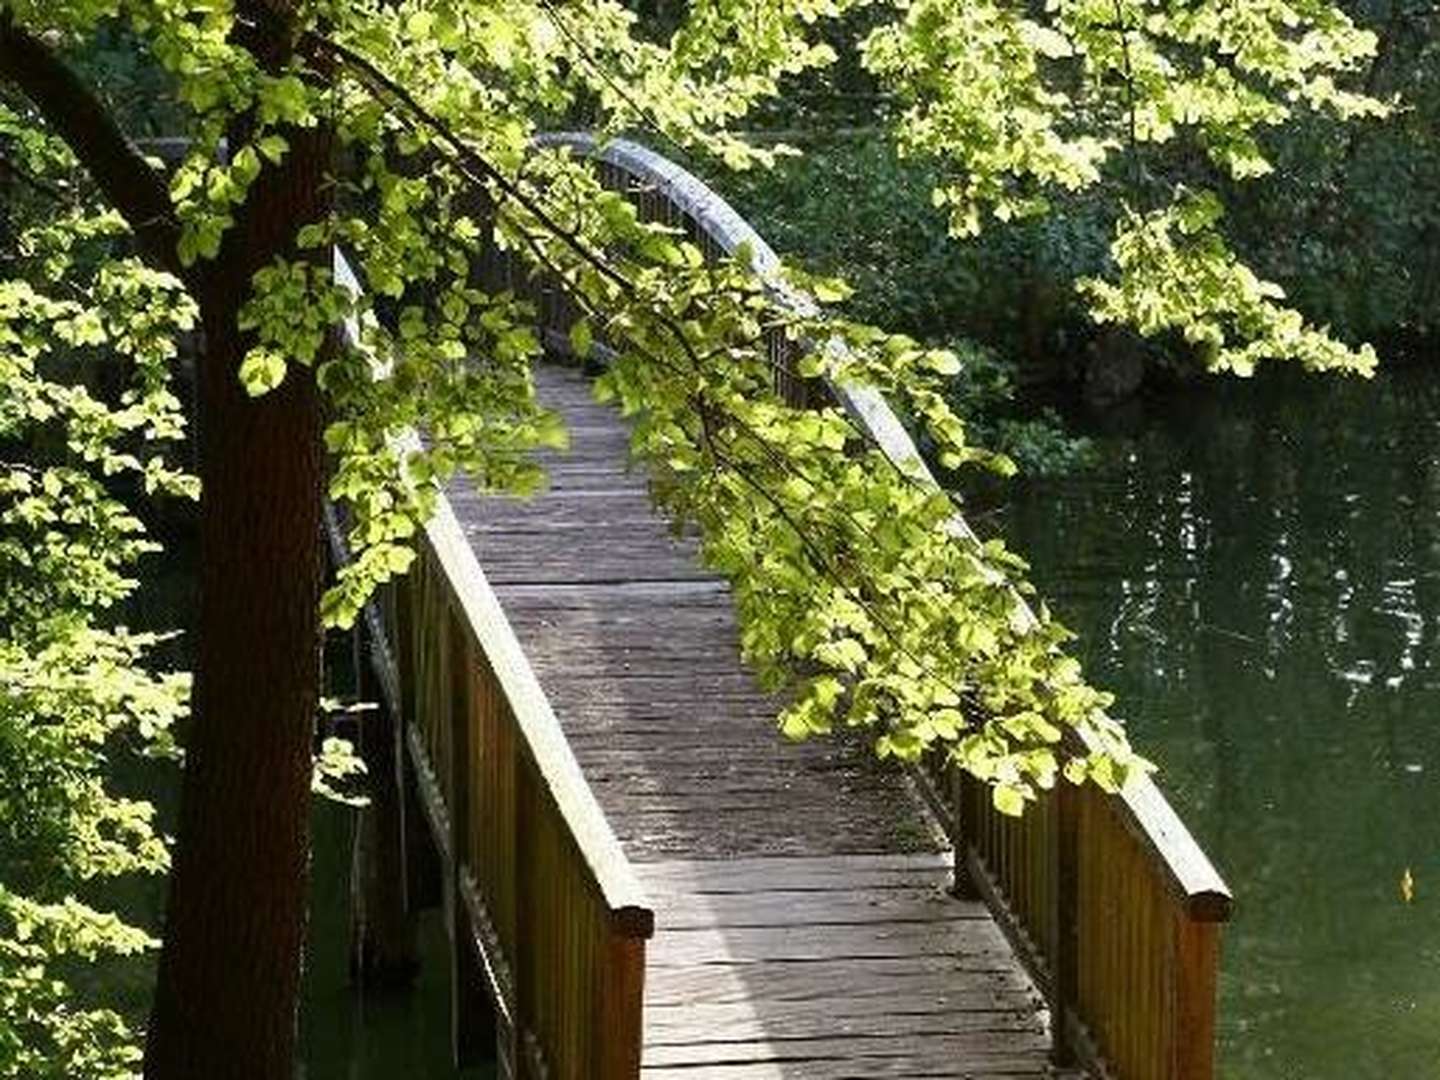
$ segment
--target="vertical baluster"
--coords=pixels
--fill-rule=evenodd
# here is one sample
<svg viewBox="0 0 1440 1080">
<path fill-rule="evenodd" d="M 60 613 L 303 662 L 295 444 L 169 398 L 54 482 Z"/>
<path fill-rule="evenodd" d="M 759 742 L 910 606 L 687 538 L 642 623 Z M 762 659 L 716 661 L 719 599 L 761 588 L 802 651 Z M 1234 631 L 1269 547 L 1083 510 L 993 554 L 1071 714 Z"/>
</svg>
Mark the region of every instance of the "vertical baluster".
<svg viewBox="0 0 1440 1080">
<path fill-rule="evenodd" d="M 1155 961 L 1149 965 L 1148 992 L 1150 999 L 1163 1004 L 1156 1011 L 1155 1022 L 1150 1029 L 1147 1050 L 1147 1061 L 1151 1070 L 1163 1075 L 1166 1051 L 1173 1030 L 1174 1010 L 1168 988 L 1177 974 L 1175 968 L 1174 941 L 1169 932 L 1169 920 L 1167 916 L 1172 907 L 1162 885 L 1157 882 L 1152 885 L 1148 907 L 1149 939 L 1156 954 Z"/>
<path fill-rule="evenodd" d="M 1164 886 L 1157 879 L 1152 867 L 1147 867 L 1145 883 L 1137 913 L 1137 920 L 1141 927 L 1141 939 L 1144 952 L 1137 980 L 1138 993 L 1149 1002 L 1145 1012 L 1139 1055 L 1145 1069 L 1152 1072 L 1159 1063 L 1159 1032 L 1164 1027 L 1170 1004 L 1163 993 L 1156 993 L 1158 981 L 1169 974 L 1168 936 L 1156 936 L 1154 916 Z"/>
<path fill-rule="evenodd" d="M 519 750 L 516 765 L 517 792 L 516 897 L 517 940 L 515 974 L 519 1007 L 516 1030 L 527 1036 L 538 1030 L 542 1022 L 543 972 L 548 966 L 549 939 L 542 905 L 532 899 L 536 881 L 543 881 L 548 869 L 543 860 L 544 847 L 539 836 L 540 818 L 534 811 L 536 781 L 528 755 Z M 517 1047 L 517 1067 L 522 1080 L 532 1077 L 528 1047 L 522 1044 Z"/>
<path fill-rule="evenodd" d="M 1139 1013 L 1149 1006 L 1139 1000 L 1135 981 L 1139 944 L 1136 921 L 1133 914 L 1135 891 L 1138 885 L 1133 877 L 1135 870 L 1131 844 L 1111 815 L 1118 865 L 1117 879 L 1112 886 L 1117 915 L 1120 944 L 1115 992 L 1117 1001 L 1116 1029 L 1117 1053 L 1123 1076 L 1136 1076 L 1139 1065 L 1136 1043 Z"/>
<path fill-rule="evenodd" d="M 1068 1068 L 1076 1063 L 1075 1048 L 1069 1036 L 1069 1015 L 1076 1009 L 1080 992 L 1080 962 L 1078 913 L 1080 881 L 1078 830 L 1079 792 L 1063 777 L 1049 797 L 1051 821 L 1050 838 L 1053 846 L 1050 863 L 1054 880 L 1054 950 L 1052 954 L 1052 1046 L 1056 1065 Z"/>
<path fill-rule="evenodd" d="M 444 639 L 450 759 L 448 763 L 451 859 L 447 876 L 446 908 L 449 917 L 451 952 L 451 1023 L 453 1060 L 459 1068 L 493 1058 L 496 1048 L 495 1012 L 484 991 L 484 977 L 476 950 L 476 934 L 460 886 L 465 875 L 471 872 L 471 835 L 475 716 L 470 642 L 463 623 L 448 605 L 444 615 Z"/>
<path fill-rule="evenodd" d="M 501 700 L 497 705 L 497 712 L 502 719 L 496 729 L 497 841 L 496 875 L 494 884 L 499 932 L 509 956 L 515 957 L 519 938 L 519 910 L 518 893 L 520 878 L 515 868 L 520 855 L 521 820 L 519 814 L 519 770 L 515 722 L 508 703 Z"/>
<path fill-rule="evenodd" d="M 1119 1068 L 1128 1072 L 1132 1065 L 1127 1037 L 1127 1021 L 1132 1004 L 1129 961 L 1132 946 L 1131 925 L 1125 917 L 1124 899 L 1132 884 L 1129 879 L 1130 866 L 1122 829 L 1107 805 L 1103 818 L 1107 832 L 1110 866 L 1110 879 L 1106 892 L 1111 914 L 1111 935 L 1113 942 L 1113 963 L 1109 994 L 1112 1004 L 1111 1029 Z"/>
<path fill-rule="evenodd" d="M 1105 869 L 1101 862 L 1095 818 L 1095 795 L 1088 788 L 1079 788 L 1074 794 L 1077 848 L 1076 875 L 1080 885 L 1075 896 L 1080 920 L 1076 943 L 1080 956 L 1077 972 L 1081 988 L 1078 1004 L 1097 1035 L 1103 1034 L 1105 1020 L 1105 981 L 1109 944 L 1103 932 L 1104 922 L 1101 895 Z"/>
</svg>

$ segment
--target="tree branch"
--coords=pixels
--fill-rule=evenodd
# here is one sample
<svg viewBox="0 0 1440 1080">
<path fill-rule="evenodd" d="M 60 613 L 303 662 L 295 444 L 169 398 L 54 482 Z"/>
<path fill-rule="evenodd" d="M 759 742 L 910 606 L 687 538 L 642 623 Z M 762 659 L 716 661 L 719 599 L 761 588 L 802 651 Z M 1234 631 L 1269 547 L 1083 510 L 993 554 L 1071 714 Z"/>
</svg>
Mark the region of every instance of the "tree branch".
<svg viewBox="0 0 1440 1080">
<path fill-rule="evenodd" d="M 37 108 L 49 126 L 69 146 L 105 196 L 127 221 L 148 261 L 193 286 L 196 272 L 181 265 L 177 252 L 180 231 L 163 177 L 147 163 L 142 154 L 123 132 L 95 93 L 37 37 L 15 24 L 10 12 L 0 12 L 0 78 L 13 83 Z"/>
</svg>

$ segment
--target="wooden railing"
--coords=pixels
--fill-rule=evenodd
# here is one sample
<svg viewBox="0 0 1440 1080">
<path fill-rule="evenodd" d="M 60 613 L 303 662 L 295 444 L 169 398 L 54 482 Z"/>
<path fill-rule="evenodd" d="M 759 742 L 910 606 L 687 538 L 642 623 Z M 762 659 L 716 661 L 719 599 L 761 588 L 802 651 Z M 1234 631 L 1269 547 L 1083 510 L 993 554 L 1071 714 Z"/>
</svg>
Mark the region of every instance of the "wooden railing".
<svg viewBox="0 0 1440 1080">
<path fill-rule="evenodd" d="M 986 788 L 943 766 L 917 769 L 917 777 L 955 844 L 957 889 L 982 895 L 1003 925 L 1049 1003 L 1057 1064 L 1083 1063 L 1097 1075 L 1127 1080 L 1207 1080 L 1213 1073 L 1219 925 L 1228 919 L 1232 902 L 1225 884 L 1152 781 L 1143 777 L 1115 796 L 1062 782 L 1017 820 L 994 811 Z M 734 210 L 693 175 L 652 151 L 622 139 L 600 144 L 586 134 L 559 134 L 541 140 L 593 158 L 605 186 L 628 193 L 644 218 L 679 227 L 711 258 L 749 247 L 756 271 L 770 282 L 781 303 L 806 304 L 776 283 L 777 258 L 767 244 Z M 800 346 L 776 332 L 768 345 L 778 393 L 797 407 L 839 404 L 898 462 L 920 457 L 904 427 L 878 392 L 865 386 L 816 384 L 794 373 Z M 561 297 L 551 296 L 540 304 L 547 342 L 563 352 L 573 308 Z M 974 537 L 957 510 L 954 528 L 962 536 Z M 1034 619 L 1017 595 L 1019 610 Z"/>
<path fill-rule="evenodd" d="M 440 888 L 452 949 L 452 991 L 455 1056 L 463 1063 L 494 1053 L 505 1076 L 559 1080 L 619 1080 L 638 1076 L 643 1032 L 642 1003 L 646 942 L 653 932 L 653 912 L 579 769 L 559 724 L 447 500 L 443 498 L 423 534 L 415 567 L 367 607 L 362 627 L 382 714 L 376 724 L 393 723 L 395 776 L 402 793 L 389 801 L 418 814 L 428 829 L 403 821 L 399 872 L 414 880 L 425 862 L 439 863 Z M 420 881 L 401 891 L 411 908 L 421 905 L 434 884 Z M 337 280 L 358 287 L 343 259 L 336 255 Z M 346 558 L 332 511 L 332 545 L 340 559 Z M 435 851 L 421 851 L 427 836 Z"/>
<path fill-rule="evenodd" d="M 1216 978 L 1220 925 L 1230 917 L 1231 897 L 1220 877 L 1151 780 L 1143 777 L 1112 797 L 1091 784 L 1075 787 L 1062 781 L 1017 819 L 996 812 L 986 789 L 953 769 L 929 769 L 922 781 L 956 846 L 957 890 L 983 898 L 998 917 L 1050 1005 L 1057 1063 L 1082 1063 L 1100 1076 L 1208 1080 L 1213 1074 Z"/>
</svg>

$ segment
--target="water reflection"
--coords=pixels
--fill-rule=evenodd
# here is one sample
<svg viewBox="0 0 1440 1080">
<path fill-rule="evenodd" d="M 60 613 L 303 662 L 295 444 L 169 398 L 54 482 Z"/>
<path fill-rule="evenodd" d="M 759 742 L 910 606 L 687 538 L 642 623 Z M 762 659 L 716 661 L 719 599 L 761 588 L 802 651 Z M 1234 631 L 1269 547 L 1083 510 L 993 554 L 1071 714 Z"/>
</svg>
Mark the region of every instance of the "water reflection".
<svg viewBox="0 0 1440 1080">
<path fill-rule="evenodd" d="M 446 939 L 440 911 L 426 912 L 421 921 L 421 972 L 413 989 L 365 996 L 352 985 L 348 972 L 350 810 L 320 802 L 314 815 L 314 869 L 312 875 L 312 922 L 307 948 L 305 999 L 302 1015 L 302 1056 L 297 1065 L 297 1080 L 493 1080 L 493 1067 L 457 1071 L 450 1063 L 450 1013 Z"/>
<path fill-rule="evenodd" d="M 1104 465 L 1092 476 L 1034 484 L 1017 493 L 1006 513 L 1006 530 L 1033 561 L 1035 579 L 1059 616 L 1081 635 L 1078 647 L 1096 681 L 1115 690 L 1138 744 L 1163 767 L 1162 784 L 1236 890 L 1239 910 L 1226 938 L 1222 987 L 1222 1074 L 1243 1078 L 1440 1077 L 1440 698 L 1440 384 L 1419 372 L 1360 385 L 1282 375 L 1253 384 L 1210 384 L 1103 441 Z M 1403 904 L 1398 883 L 1407 866 L 1415 876 L 1415 902 Z"/>
</svg>

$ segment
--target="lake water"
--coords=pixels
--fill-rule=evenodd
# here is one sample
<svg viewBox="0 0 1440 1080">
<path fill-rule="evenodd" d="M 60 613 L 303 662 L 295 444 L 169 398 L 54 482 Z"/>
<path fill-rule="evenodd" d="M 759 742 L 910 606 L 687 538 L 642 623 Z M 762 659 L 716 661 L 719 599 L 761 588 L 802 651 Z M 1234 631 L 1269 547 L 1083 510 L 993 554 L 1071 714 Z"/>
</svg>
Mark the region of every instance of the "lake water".
<svg viewBox="0 0 1440 1080">
<path fill-rule="evenodd" d="M 995 525 L 1031 558 L 1036 583 L 1058 617 L 1080 635 L 1076 647 L 1093 681 L 1118 693 L 1115 714 L 1127 718 L 1134 742 L 1161 767 L 1159 782 L 1237 894 L 1236 916 L 1225 934 L 1221 988 L 1221 1075 L 1235 1080 L 1440 1078 L 1440 377 L 1412 371 L 1366 383 L 1309 377 L 1197 383 L 1098 435 L 1102 464 L 1091 474 L 1018 486 Z M 1402 899 L 1406 871 L 1415 884 L 1411 902 Z"/>
<path fill-rule="evenodd" d="M 296 1080 L 493 1080 L 494 1068 L 454 1069 L 450 1057 L 449 969 L 442 915 L 438 910 L 423 912 L 420 922 L 421 970 L 412 989 L 364 995 L 352 984 L 348 969 L 349 929 L 349 861 L 351 841 L 351 811 L 331 804 L 318 804 L 313 819 L 315 828 L 311 920 L 302 1021 L 301 1061 Z"/>
</svg>

